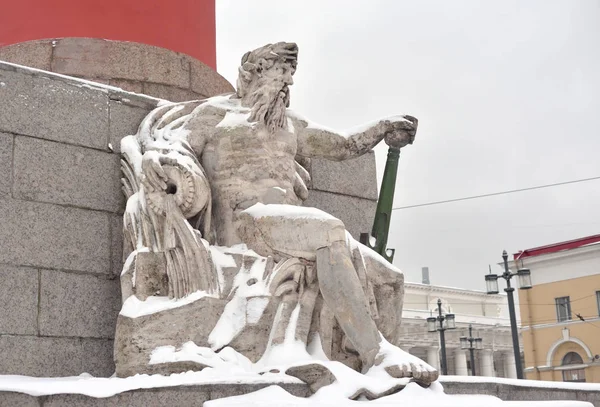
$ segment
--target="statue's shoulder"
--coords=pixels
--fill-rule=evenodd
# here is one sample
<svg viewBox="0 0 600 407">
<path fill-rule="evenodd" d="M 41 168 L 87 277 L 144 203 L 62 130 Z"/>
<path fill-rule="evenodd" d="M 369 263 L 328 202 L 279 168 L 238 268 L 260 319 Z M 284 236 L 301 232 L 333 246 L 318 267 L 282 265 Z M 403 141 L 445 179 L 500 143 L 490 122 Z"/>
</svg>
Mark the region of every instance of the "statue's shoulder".
<svg viewBox="0 0 600 407">
<path fill-rule="evenodd" d="M 287 110 L 286 108 L 286 116 L 292 121 L 294 128 L 305 128 L 309 125 L 310 121 L 306 118 L 300 114 L 293 110 L 288 108 Z"/>
<path fill-rule="evenodd" d="M 188 117 L 186 127 L 191 128 L 199 128 L 214 127 L 223 120 L 227 113 L 236 110 L 236 105 L 239 106 L 239 101 L 230 98 L 235 97 L 235 94 L 224 94 L 197 101 L 195 106 L 186 114 L 182 108 L 180 115 L 185 113 Z"/>
<path fill-rule="evenodd" d="M 227 112 L 238 111 L 243 108 L 240 103 L 240 99 L 236 97 L 234 93 L 219 95 L 203 100 L 200 105 L 196 109 L 197 113 L 206 114 L 212 114 L 224 116 Z"/>
</svg>

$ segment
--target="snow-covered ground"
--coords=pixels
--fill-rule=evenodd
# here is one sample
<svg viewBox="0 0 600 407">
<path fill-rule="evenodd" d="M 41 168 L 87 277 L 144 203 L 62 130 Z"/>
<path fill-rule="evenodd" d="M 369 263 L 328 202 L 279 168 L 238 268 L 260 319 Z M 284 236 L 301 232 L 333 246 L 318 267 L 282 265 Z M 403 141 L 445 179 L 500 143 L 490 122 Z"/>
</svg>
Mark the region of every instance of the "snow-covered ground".
<svg viewBox="0 0 600 407">
<path fill-rule="evenodd" d="M 571 390 L 597 391 L 600 392 L 600 383 L 559 382 L 547 381 L 525 380 L 477 376 L 455 376 L 449 375 L 440 377 L 440 382 L 484 383 L 493 383 L 506 384 L 518 386 L 529 387 L 547 388 Z"/>
<path fill-rule="evenodd" d="M 443 393 L 443 388 L 439 383 L 435 383 L 427 390 L 414 383 L 409 383 L 405 389 L 395 394 L 367 402 L 378 407 L 388 406 L 433 407 L 480 407 L 484 406 L 531 407 L 593 407 L 591 403 L 576 401 L 503 401 L 493 396 L 477 395 L 447 395 Z M 323 388 L 311 397 L 307 398 L 294 397 L 277 386 L 271 386 L 246 395 L 231 397 L 209 401 L 203 404 L 207 407 L 257 406 L 266 407 L 297 407 L 301 406 L 322 407 L 351 407 L 365 406 L 365 401 L 353 401 L 340 397 L 334 389 Z"/>
</svg>

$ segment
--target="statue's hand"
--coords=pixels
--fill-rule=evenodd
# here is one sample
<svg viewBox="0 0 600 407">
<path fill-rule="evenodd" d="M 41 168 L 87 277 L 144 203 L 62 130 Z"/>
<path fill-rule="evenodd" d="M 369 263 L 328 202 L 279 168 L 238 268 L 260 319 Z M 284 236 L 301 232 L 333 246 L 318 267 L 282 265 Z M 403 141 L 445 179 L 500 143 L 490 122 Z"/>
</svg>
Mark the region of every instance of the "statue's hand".
<svg viewBox="0 0 600 407">
<path fill-rule="evenodd" d="M 142 158 L 142 182 L 149 192 L 153 192 L 156 190 L 166 190 L 168 178 L 162 166 L 165 165 L 176 165 L 176 160 L 168 157 L 155 151 L 147 151 Z"/>
<path fill-rule="evenodd" d="M 382 122 L 385 128 L 385 136 L 384 138 L 387 145 L 391 147 L 400 149 L 408 144 L 412 144 L 414 141 L 418 125 L 418 120 L 414 117 L 407 115 L 399 116 L 385 120 Z"/>
</svg>

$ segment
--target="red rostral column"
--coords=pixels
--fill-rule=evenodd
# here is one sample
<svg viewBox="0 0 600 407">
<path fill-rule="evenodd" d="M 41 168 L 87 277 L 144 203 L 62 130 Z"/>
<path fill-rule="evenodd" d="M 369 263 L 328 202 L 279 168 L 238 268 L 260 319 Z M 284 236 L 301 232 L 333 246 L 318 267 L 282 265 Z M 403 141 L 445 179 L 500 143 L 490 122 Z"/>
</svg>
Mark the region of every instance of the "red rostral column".
<svg viewBox="0 0 600 407">
<path fill-rule="evenodd" d="M 5 2 L 0 11 L 0 47 L 33 40 L 68 37 L 85 37 L 134 42 L 157 46 L 190 55 L 216 70 L 215 0 L 16 0 Z"/>
</svg>

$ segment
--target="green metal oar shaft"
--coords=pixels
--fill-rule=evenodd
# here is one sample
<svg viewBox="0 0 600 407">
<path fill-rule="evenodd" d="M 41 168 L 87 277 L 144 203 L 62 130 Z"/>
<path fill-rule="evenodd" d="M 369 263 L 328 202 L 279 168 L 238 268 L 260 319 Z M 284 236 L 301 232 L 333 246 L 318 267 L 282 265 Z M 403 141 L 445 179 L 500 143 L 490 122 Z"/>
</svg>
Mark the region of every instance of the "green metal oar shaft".
<svg viewBox="0 0 600 407">
<path fill-rule="evenodd" d="M 361 242 L 371 248 L 391 263 L 394 256 L 394 249 L 387 249 L 387 243 L 391 218 L 399 158 L 401 149 L 390 147 L 388 151 L 387 159 L 378 200 L 377 207 L 372 230 L 370 236 L 376 239 L 373 245 L 371 243 L 368 234 L 365 233 L 361 234 Z"/>
</svg>

